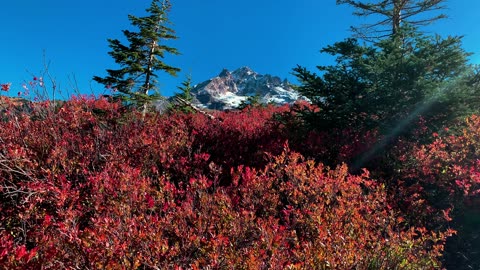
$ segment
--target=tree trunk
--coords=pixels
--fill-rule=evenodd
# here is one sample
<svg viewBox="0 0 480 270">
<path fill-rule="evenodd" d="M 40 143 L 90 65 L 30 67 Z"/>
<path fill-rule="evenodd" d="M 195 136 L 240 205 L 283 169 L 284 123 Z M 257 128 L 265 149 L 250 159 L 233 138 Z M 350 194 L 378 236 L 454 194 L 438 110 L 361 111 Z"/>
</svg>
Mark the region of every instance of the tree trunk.
<svg viewBox="0 0 480 270">
<path fill-rule="evenodd" d="M 394 7 L 392 17 L 392 35 L 395 36 L 398 32 L 399 31 L 402 20 L 402 10 L 405 4 L 404 0 L 394 0 Z"/>
<path fill-rule="evenodd" d="M 151 87 L 151 78 L 153 63 L 155 55 L 154 55 L 157 44 L 157 40 L 155 38 L 151 43 L 150 47 L 149 56 L 148 55 L 149 59 L 147 66 L 147 70 L 145 78 L 145 82 L 143 86 L 144 90 L 143 94 L 148 95 L 150 87 Z M 157 33 L 160 29 L 160 22 L 161 24 L 163 17 L 162 19 L 162 15 L 158 20 L 155 29 L 155 33 Z M 145 115 L 147 110 L 147 103 L 143 104 L 143 115 Z M 165 9 L 165 2 L 162 3 L 162 8 Z"/>
</svg>

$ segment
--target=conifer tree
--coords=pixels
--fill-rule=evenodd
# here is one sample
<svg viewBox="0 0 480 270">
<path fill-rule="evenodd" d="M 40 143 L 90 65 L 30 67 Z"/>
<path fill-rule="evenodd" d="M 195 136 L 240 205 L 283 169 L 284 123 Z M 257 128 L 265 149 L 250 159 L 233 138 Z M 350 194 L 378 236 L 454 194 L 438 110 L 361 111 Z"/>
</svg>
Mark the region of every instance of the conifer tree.
<svg viewBox="0 0 480 270">
<path fill-rule="evenodd" d="M 337 0 L 337 4 L 347 4 L 355 8 L 354 15 L 363 17 L 370 16 L 376 16 L 380 19 L 374 23 L 362 25 L 358 27 L 350 27 L 356 36 L 371 41 L 395 35 L 397 34 L 403 24 L 408 24 L 412 26 L 420 26 L 427 25 L 439 19 L 445 18 L 446 14 L 435 14 L 431 16 L 425 15 L 433 11 L 437 11 L 445 8 L 442 4 L 446 0 L 386 0 L 364 1 L 342 0 Z"/>
<path fill-rule="evenodd" d="M 319 107 L 319 111 L 300 111 L 299 115 L 308 128 L 331 132 L 340 131 L 345 129 L 352 130 L 378 129 L 385 138 L 374 150 L 377 154 L 385 149 L 387 142 L 401 135 L 408 136 L 418 118 L 423 117 L 430 128 L 435 129 L 451 124 L 453 120 L 478 111 L 480 104 L 480 89 L 475 82 L 480 75 L 468 61 L 469 54 L 462 49 L 461 37 L 452 37 L 442 38 L 437 35 L 426 35 L 404 20 L 394 34 L 378 40 L 374 43 L 362 44 L 355 38 L 350 38 L 326 47 L 321 52 L 336 56 L 336 65 L 318 66 L 318 74 L 298 65 L 294 70 L 294 74 L 300 82 L 297 90 Z M 370 158 L 370 153 L 366 153 L 364 157 L 360 158 L 359 166 L 364 165 Z"/>
<path fill-rule="evenodd" d="M 188 75 L 181 85 L 181 86 L 176 87 L 182 92 L 174 94 L 174 99 L 179 99 L 177 100 L 181 101 L 174 105 L 174 109 L 187 113 L 191 113 L 195 111 L 194 110 L 191 105 L 191 103 L 193 100 L 193 96 L 191 92 L 193 88 L 192 83 L 192 79 L 190 75 Z"/>
<path fill-rule="evenodd" d="M 156 86 L 157 71 L 162 71 L 174 76 L 181 69 L 168 65 L 161 60 L 168 54 L 178 55 L 180 53 L 176 49 L 165 44 L 166 41 L 177 38 L 173 30 L 168 27 L 169 23 L 167 14 L 171 7 L 169 0 L 152 0 L 150 7 L 146 9 L 149 15 L 142 17 L 137 17 L 130 14 L 128 17 L 132 25 L 138 29 L 136 32 L 128 30 L 122 31 L 128 43 L 126 45 L 117 39 L 108 39 L 109 46 L 112 50 L 109 54 L 120 67 L 119 69 L 107 69 L 108 76 L 104 77 L 94 76 L 94 80 L 104 85 L 108 88 L 116 89 L 120 94 L 121 98 L 128 103 L 139 106 L 143 106 L 145 111 L 147 103 L 155 99 L 159 98 L 158 90 Z M 157 90 L 157 94 L 150 95 L 150 90 Z"/>
<path fill-rule="evenodd" d="M 181 93 L 177 93 L 175 96 L 179 97 L 188 102 L 191 102 L 193 99 L 192 93 L 191 92 L 193 88 L 192 83 L 192 79 L 190 75 L 188 75 L 185 80 L 185 81 L 182 82 L 181 86 L 176 87 L 181 91 Z"/>
<path fill-rule="evenodd" d="M 320 108 L 319 112 L 303 112 L 306 121 L 312 128 L 324 130 L 339 128 L 370 128 L 379 127 L 386 132 L 390 132 L 399 122 L 415 115 L 435 116 L 436 122 L 430 120 L 430 124 L 443 124 L 450 119 L 471 111 L 479 104 L 472 97 L 479 94 L 463 76 L 473 72 L 467 61 L 469 55 L 461 47 L 461 38 L 457 37 L 440 38 L 439 36 L 426 36 L 412 29 L 401 29 L 399 33 L 405 39 L 387 38 L 374 45 L 361 45 L 356 39 L 348 39 L 326 47 L 320 52 L 336 56 L 336 65 L 318 66 L 318 74 L 298 65 L 293 71 L 301 84 L 296 89 Z"/>
</svg>

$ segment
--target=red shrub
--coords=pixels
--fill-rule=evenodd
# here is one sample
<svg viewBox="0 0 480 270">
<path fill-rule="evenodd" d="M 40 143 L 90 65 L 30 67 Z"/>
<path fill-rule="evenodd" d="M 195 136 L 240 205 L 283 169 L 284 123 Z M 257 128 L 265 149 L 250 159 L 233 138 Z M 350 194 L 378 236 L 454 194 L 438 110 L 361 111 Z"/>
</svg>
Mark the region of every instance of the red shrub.
<svg viewBox="0 0 480 270">
<path fill-rule="evenodd" d="M 393 268 L 430 269 L 438 267 L 444 240 L 452 232 L 432 233 L 420 227 L 403 228 L 400 224 L 404 218 L 389 206 L 384 186 L 369 179 L 366 170 L 362 176 L 350 176 L 345 165 L 331 170 L 284 148 L 285 134 L 280 125 L 271 120 L 275 113 L 286 108 L 254 108 L 237 113 L 221 113 L 222 122 L 209 120 L 202 115 L 168 115 L 148 114 L 144 117 L 134 112 L 121 112 L 118 104 L 82 96 L 53 107 L 49 102 L 33 105 L 31 113 L 8 115 L 8 121 L 0 122 L 0 260 L 1 267 L 8 269 L 56 269 L 60 268 L 99 269 L 169 269 L 177 267 L 187 268 L 296 269 L 330 268 L 337 269 Z"/>
<path fill-rule="evenodd" d="M 413 140 L 407 141 L 400 141 L 396 147 L 396 156 L 398 160 L 396 176 L 400 181 L 397 185 L 393 185 L 396 200 L 404 206 L 405 212 L 410 212 L 415 220 L 435 226 L 450 220 L 448 213 L 450 207 L 461 207 L 464 202 L 471 204 L 478 200 L 480 191 L 480 162 L 478 149 L 480 149 L 480 117 L 474 116 L 468 118 L 462 132 L 454 133 L 446 128 L 441 135 L 433 132 L 433 142 L 425 144 L 421 144 Z"/>
<path fill-rule="evenodd" d="M 419 173 L 419 177 L 423 178 L 426 183 L 435 185 L 447 191 L 453 195 L 464 195 L 465 197 L 472 198 L 480 195 L 480 117 L 475 115 L 466 119 L 466 123 L 465 127 L 460 135 L 448 135 L 448 130 L 444 136 L 440 136 L 436 133 L 432 134 L 435 139 L 431 144 L 423 146 L 419 146 L 414 149 L 415 166 L 412 169 L 411 174 Z"/>
</svg>

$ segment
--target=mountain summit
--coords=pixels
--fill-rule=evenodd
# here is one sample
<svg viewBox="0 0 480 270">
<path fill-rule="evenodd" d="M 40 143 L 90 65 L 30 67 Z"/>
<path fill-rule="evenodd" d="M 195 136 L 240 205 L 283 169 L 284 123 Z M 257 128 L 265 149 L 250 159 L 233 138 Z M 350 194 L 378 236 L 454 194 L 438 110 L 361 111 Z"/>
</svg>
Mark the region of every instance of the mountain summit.
<svg viewBox="0 0 480 270">
<path fill-rule="evenodd" d="M 194 104 L 199 107 L 203 108 L 216 109 L 220 110 L 237 108 L 241 102 L 252 96 L 258 95 L 261 103 L 270 103 L 279 104 L 292 103 L 301 97 L 295 92 L 286 79 L 283 80 L 276 76 L 259 74 L 247 67 L 242 67 L 231 72 L 225 68 L 220 72 L 218 76 L 203 82 L 195 86 L 192 90 L 192 94 L 195 98 Z"/>
</svg>

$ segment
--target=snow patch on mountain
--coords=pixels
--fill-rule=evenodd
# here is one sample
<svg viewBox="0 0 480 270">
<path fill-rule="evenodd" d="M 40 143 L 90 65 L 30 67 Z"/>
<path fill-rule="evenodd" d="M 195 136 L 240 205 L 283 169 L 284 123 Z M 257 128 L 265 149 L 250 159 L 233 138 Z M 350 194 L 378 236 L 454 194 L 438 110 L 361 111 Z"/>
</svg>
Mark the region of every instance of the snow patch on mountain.
<svg viewBox="0 0 480 270">
<path fill-rule="evenodd" d="M 292 103 L 299 99 L 303 99 L 292 87 L 287 80 L 283 80 L 278 77 L 267 74 L 263 75 L 256 72 L 247 67 L 242 67 L 231 72 L 226 69 L 222 70 L 219 75 L 195 86 L 192 91 L 194 98 L 194 104 L 199 107 L 213 109 L 236 109 L 247 97 L 258 95 L 260 102 L 265 103 L 283 104 L 288 103 Z"/>
</svg>

